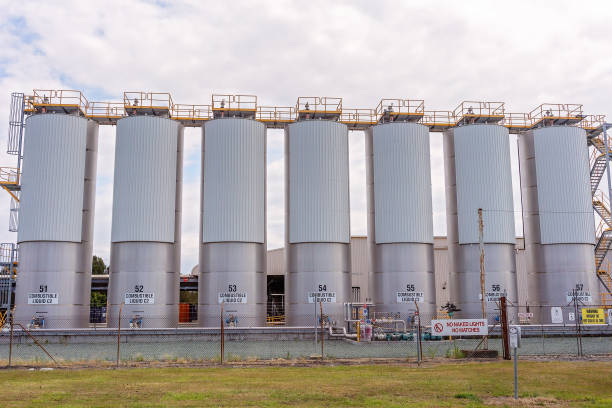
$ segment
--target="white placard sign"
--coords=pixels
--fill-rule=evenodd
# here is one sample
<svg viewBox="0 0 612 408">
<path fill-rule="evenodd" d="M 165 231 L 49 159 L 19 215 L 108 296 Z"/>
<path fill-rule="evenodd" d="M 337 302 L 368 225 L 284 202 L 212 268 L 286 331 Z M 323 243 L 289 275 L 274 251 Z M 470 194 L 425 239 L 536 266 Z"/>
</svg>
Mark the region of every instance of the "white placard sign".
<svg viewBox="0 0 612 408">
<path fill-rule="evenodd" d="M 571 290 L 573 291 L 568 291 L 566 295 L 566 301 L 569 303 L 574 302 L 574 295 L 575 295 L 577 302 L 592 302 L 592 297 L 589 291 L 575 291 Z"/>
<path fill-rule="evenodd" d="M 403 292 L 397 292 L 397 303 L 415 303 L 413 302 L 423 303 L 424 301 L 424 292 L 418 292 L 414 291 L 410 292 L 406 291 L 401 291 Z"/>
<path fill-rule="evenodd" d="M 144 305 L 154 304 L 154 293 L 131 292 L 133 293 L 125 293 L 125 305 L 131 304 Z"/>
<path fill-rule="evenodd" d="M 35 293 L 28 293 L 28 304 L 31 305 L 57 304 L 58 304 L 58 293 L 39 292 Z"/>
<path fill-rule="evenodd" d="M 443 320 L 431 320 L 432 334 L 438 336 L 483 336 L 488 334 L 488 325 L 486 319 L 447 319 Z"/>
<path fill-rule="evenodd" d="M 308 295 L 308 303 L 336 303 L 336 292 L 309 292 Z"/>
<path fill-rule="evenodd" d="M 247 292 L 219 292 L 218 295 L 218 303 L 239 304 L 247 304 Z"/>
<path fill-rule="evenodd" d="M 551 310 L 551 322 L 554 324 L 559 324 L 563 323 L 563 315 L 561 307 L 552 307 Z"/>
<path fill-rule="evenodd" d="M 485 292 L 485 298 L 486 302 L 496 302 L 500 301 L 501 297 L 506 296 L 506 292 L 504 291 L 489 291 Z"/>
</svg>

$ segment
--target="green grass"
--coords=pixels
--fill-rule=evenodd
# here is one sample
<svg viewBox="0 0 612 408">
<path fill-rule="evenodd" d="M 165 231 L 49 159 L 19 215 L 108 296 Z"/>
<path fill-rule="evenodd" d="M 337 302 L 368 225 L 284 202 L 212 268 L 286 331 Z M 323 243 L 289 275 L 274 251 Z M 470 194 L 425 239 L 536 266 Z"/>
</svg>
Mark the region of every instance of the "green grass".
<svg viewBox="0 0 612 408">
<path fill-rule="evenodd" d="M 227 407 L 247 406 L 256 407 L 367 407 L 454 407 L 513 406 L 513 371 L 512 362 L 477 363 L 445 364 L 418 367 L 403 365 L 325 366 L 303 367 L 260 367 L 160 368 L 57 370 L 45 372 L 21 370 L 0 370 L 0 383 L 3 391 L 0 401 L 2 407 Z M 519 391 L 523 400 L 520 406 L 612 407 L 612 362 L 519 362 Z"/>
</svg>

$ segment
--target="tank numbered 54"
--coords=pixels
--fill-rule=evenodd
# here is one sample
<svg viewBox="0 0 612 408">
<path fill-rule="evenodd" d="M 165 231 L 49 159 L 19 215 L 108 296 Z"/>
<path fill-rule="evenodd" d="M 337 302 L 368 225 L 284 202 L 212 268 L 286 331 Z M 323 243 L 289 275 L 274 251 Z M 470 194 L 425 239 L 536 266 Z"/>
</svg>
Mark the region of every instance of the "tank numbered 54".
<svg viewBox="0 0 612 408">
<path fill-rule="evenodd" d="M 308 303 L 336 303 L 336 292 L 328 291 L 327 284 L 325 283 L 321 283 L 317 287 L 318 291 L 308 292 Z"/>
</svg>

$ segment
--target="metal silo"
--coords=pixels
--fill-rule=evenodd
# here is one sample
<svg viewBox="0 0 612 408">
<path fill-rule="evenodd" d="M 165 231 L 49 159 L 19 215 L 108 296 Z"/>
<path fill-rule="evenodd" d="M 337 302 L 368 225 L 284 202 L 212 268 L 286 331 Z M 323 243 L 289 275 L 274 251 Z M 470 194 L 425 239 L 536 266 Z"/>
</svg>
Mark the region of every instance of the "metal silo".
<svg viewBox="0 0 612 408">
<path fill-rule="evenodd" d="M 434 317 L 436 309 L 435 283 L 433 259 L 433 230 L 429 130 L 423 125 L 406 122 L 397 122 L 378 125 L 366 130 L 366 163 L 368 198 L 368 231 L 370 256 L 373 273 L 373 300 L 376 305 L 376 313 L 399 313 L 404 321 L 409 313 L 415 311 L 415 301 L 419 303 L 419 311 L 426 318 Z"/>
<path fill-rule="evenodd" d="M 343 304 L 350 300 L 351 283 L 350 248 L 350 224 L 348 130 L 346 125 L 329 120 L 306 120 L 288 125 L 285 131 L 286 257 L 287 272 L 285 282 L 287 324 L 293 326 L 312 326 L 315 322 L 315 312 L 319 300 L 325 301 L 323 313 L 329 316 L 330 322 L 340 326 L 344 324 Z"/>
<path fill-rule="evenodd" d="M 224 318 L 229 325 L 265 327 L 266 317 L 266 132 L 264 124 L 250 119 L 227 118 L 213 120 L 206 123 L 202 131 L 202 161 L 200 267 L 198 312 L 200 325 L 207 327 L 219 327 L 220 303 L 224 303 Z"/>
<path fill-rule="evenodd" d="M 20 245 L 20 261 L 16 292 L 15 320 L 25 325 L 32 323 L 47 328 L 79 328 L 88 327 L 91 277 L 92 245 L 98 130 L 98 125 L 82 117 L 62 114 L 36 114 L 26 120 L 27 137 L 25 138 L 18 241 Z"/>
<path fill-rule="evenodd" d="M 573 291 L 576 290 L 580 304 L 596 304 L 599 288 L 594 265 L 594 241 L 595 235 L 590 183 L 590 174 L 586 136 L 584 129 L 570 126 L 550 126 L 532 130 L 518 136 L 526 254 L 529 286 L 528 303 L 533 306 L 543 304 L 545 308 L 531 307 L 530 311 L 534 313 L 534 320 L 551 324 L 551 306 L 564 306 L 569 304 L 569 310 L 563 310 L 563 320 L 568 323 L 568 313 L 574 312 Z"/>
<path fill-rule="evenodd" d="M 123 327 L 177 327 L 178 321 L 180 254 L 183 126 L 177 122 L 166 118 L 150 116 L 133 116 L 120 119 L 117 123 L 115 157 L 112 234 L 109 292 L 109 307 L 107 318 L 110 327 L 116 327 L 118 322 L 119 306 L 123 303 L 121 323 Z"/>
<path fill-rule="evenodd" d="M 480 239 L 478 209 L 483 209 L 483 230 L 486 308 L 488 317 L 499 315 L 496 302 L 503 293 L 510 302 L 517 302 L 515 252 L 515 236 L 511 170 L 508 131 L 505 127 L 489 124 L 467 124 L 447 131 L 444 135 L 444 141 L 447 229 L 450 266 L 450 302 L 455 304 L 462 312 L 455 313 L 457 317 L 476 318 L 481 316 L 480 249 L 479 245 Z"/>
</svg>

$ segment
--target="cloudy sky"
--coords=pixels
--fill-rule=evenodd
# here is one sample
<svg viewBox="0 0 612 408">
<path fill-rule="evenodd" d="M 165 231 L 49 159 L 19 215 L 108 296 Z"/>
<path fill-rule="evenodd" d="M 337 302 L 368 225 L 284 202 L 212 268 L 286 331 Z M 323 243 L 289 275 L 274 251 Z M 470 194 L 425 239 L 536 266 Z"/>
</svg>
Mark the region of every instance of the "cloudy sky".
<svg viewBox="0 0 612 408">
<path fill-rule="evenodd" d="M 0 140 L 6 141 L 9 96 L 12 91 L 30 92 L 34 89 L 81 89 L 89 100 L 121 100 L 123 91 L 147 91 L 170 92 L 175 102 L 208 104 L 212 93 L 257 94 L 260 105 L 294 105 L 298 96 L 340 96 L 345 107 L 374 108 L 381 98 L 424 98 L 426 109 L 452 110 L 463 100 L 504 101 L 508 112 L 527 112 L 541 103 L 582 103 L 586 113 L 612 113 L 612 65 L 610 20 L 612 5 L 609 1 L 536 2 L 446 1 L 416 2 L 388 1 L 195 1 L 26 1 L 0 0 Z M 186 129 L 185 138 L 182 256 L 182 273 L 186 273 L 196 264 L 198 255 L 200 130 Z M 103 126 L 100 130 L 94 251 L 109 263 L 115 128 Z M 283 132 L 272 130 L 268 134 L 268 248 L 282 247 L 284 239 Z M 364 135 L 360 132 L 350 132 L 351 199 L 351 233 L 366 234 Z M 431 134 L 432 187 L 435 235 L 446 234 L 444 183 L 441 134 Z M 510 135 L 514 183 L 517 234 L 522 234 L 515 137 Z M 0 196 L 0 242 L 15 241 L 16 234 L 8 232 L 9 195 Z M 1 165 L 15 165 L 14 157 L 0 153 Z"/>
</svg>

